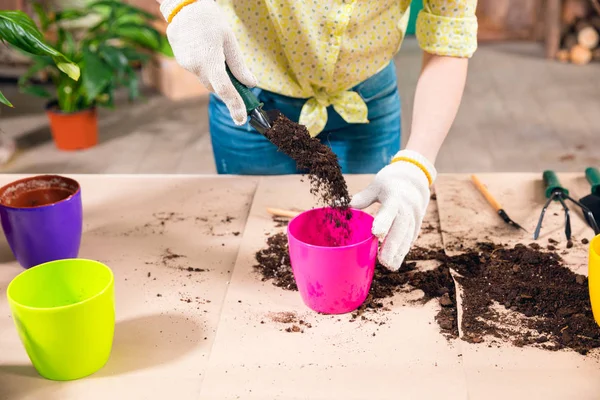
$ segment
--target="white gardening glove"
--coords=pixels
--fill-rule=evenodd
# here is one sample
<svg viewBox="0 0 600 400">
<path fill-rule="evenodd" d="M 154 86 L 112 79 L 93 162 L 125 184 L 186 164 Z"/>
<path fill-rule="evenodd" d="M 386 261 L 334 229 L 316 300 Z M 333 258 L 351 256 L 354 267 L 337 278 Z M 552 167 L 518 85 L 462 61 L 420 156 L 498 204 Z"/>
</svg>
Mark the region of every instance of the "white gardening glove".
<svg viewBox="0 0 600 400">
<path fill-rule="evenodd" d="M 249 87 L 257 86 L 257 80 L 247 67 L 243 61 L 241 52 L 233 31 L 227 22 L 228 18 L 214 0 L 199 0 L 191 2 L 184 0 L 165 0 L 160 6 L 160 10 L 169 24 L 167 28 L 167 36 L 177 62 L 184 68 L 197 76 L 202 84 L 209 90 L 216 93 L 227 106 L 235 123 L 241 125 L 247 121 L 247 112 L 242 99 L 234 87 L 226 71 L 225 62 L 238 80 Z"/>
<path fill-rule="evenodd" d="M 402 150 L 394 157 L 395 161 L 381 170 L 376 176 L 373 182 L 363 191 L 355 195 L 349 205 L 354 208 L 363 209 L 378 201 L 381 205 L 374 221 L 372 231 L 383 243 L 379 256 L 379 262 L 387 268 L 393 271 L 398 270 L 414 242 L 417 238 L 430 200 L 430 187 L 436 177 L 437 173 L 433 165 L 425 157 L 414 151 Z"/>
</svg>

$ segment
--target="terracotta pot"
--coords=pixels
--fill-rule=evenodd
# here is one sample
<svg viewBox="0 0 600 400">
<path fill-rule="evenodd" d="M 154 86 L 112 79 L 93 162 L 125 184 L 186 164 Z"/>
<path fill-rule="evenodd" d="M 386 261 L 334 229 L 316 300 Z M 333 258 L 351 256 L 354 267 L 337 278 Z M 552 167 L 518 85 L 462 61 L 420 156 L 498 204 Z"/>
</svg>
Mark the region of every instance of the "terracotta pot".
<svg viewBox="0 0 600 400">
<path fill-rule="evenodd" d="M 65 113 L 59 110 L 55 102 L 47 104 L 46 111 L 49 119 L 52 134 L 55 144 L 58 149 L 68 151 L 85 149 L 95 146 L 98 141 L 98 121 L 96 108 L 70 113 Z"/>
</svg>

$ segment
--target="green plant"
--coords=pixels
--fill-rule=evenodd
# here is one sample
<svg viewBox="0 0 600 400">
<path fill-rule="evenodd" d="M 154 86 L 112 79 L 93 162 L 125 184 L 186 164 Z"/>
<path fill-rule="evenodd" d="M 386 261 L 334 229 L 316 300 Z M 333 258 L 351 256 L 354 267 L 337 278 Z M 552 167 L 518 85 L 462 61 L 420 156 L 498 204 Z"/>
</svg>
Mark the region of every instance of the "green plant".
<svg viewBox="0 0 600 400">
<path fill-rule="evenodd" d="M 84 9 L 66 9 L 59 12 L 49 12 L 38 5 L 35 6 L 43 31 L 47 37 L 55 37 L 51 43 L 79 66 L 81 70 L 81 80 L 74 81 L 64 76 L 49 57 L 33 56 L 33 65 L 20 80 L 21 91 L 57 101 L 57 106 L 62 112 L 71 113 L 97 106 L 114 107 L 114 91 L 121 87 L 126 87 L 131 101 L 139 97 L 139 81 L 133 66 L 146 63 L 150 57 L 149 52 L 157 52 L 172 57 L 172 52 L 166 37 L 149 25 L 156 17 L 142 10 L 115 0 L 100 0 L 90 4 Z M 72 31 L 64 28 L 62 23 L 94 15 L 98 21 L 93 27 L 78 31 Z M 48 92 L 43 85 L 37 85 L 31 80 L 42 71 L 46 73 L 55 89 L 54 95 Z"/>
<path fill-rule="evenodd" d="M 57 70 L 64 72 L 71 80 L 77 81 L 80 76 L 80 70 L 78 65 L 73 63 L 72 61 L 52 46 L 48 45 L 39 29 L 31 18 L 21 11 L 0 10 L 0 39 L 10 44 L 16 48 L 33 56 L 44 57 L 54 64 Z M 13 105 L 0 91 L 0 103 L 12 107 Z"/>
</svg>

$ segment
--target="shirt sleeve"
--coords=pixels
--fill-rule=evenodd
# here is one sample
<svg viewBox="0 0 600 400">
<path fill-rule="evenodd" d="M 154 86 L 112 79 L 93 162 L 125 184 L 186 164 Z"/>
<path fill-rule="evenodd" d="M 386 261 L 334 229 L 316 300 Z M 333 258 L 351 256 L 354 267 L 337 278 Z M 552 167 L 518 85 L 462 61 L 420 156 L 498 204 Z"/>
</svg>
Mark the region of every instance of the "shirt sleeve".
<svg viewBox="0 0 600 400">
<path fill-rule="evenodd" d="M 420 46 L 425 51 L 436 55 L 471 58 L 477 48 L 477 34 L 478 26 L 475 14 L 477 0 L 423 0 L 423 8 L 419 13 L 416 24 L 416 36 Z"/>
</svg>

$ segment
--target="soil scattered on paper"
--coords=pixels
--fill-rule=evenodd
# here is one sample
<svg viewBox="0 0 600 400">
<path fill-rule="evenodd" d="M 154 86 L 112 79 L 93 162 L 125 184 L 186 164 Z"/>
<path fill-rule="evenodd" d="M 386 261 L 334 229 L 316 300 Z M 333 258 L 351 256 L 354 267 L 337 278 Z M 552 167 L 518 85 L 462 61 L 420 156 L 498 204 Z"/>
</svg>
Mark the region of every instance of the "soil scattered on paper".
<svg viewBox="0 0 600 400">
<path fill-rule="evenodd" d="M 159 212 L 151 214 L 154 220 L 145 224 L 143 227 L 144 230 L 151 230 L 151 234 L 157 234 L 162 235 L 164 234 L 167 223 L 173 223 L 185 221 L 187 219 L 182 214 L 174 212 Z"/>
<path fill-rule="evenodd" d="M 511 248 L 500 244 L 478 243 L 475 248 L 466 250 L 462 255 L 447 257 L 443 250 L 414 247 L 399 271 L 392 272 L 377 264 L 370 293 L 364 304 L 355 312 L 351 314 L 350 321 L 358 319 L 367 320 L 364 313 L 380 313 L 390 311 L 393 306 L 392 297 L 398 292 L 419 289 L 424 293 L 423 302 L 435 300 L 439 303 L 439 311 L 435 318 L 441 332 L 448 337 L 455 338 L 459 335 L 455 278 L 461 288 L 462 310 L 462 339 L 472 343 L 480 343 L 490 339 L 510 343 L 516 346 L 534 346 L 549 350 L 571 349 L 583 354 L 600 347 L 600 327 L 595 323 L 590 306 L 587 277 L 576 274 L 564 266 L 560 256 L 535 244 L 529 247 L 519 244 Z M 274 285 L 287 290 L 297 290 L 290 264 L 286 236 L 281 233 L 268 238 L 267 247 L 256 254 L 257 264 L 255 268 L 264 281 L 272 280 Z M 436 260 L 441 263 L 438 267 L 425 271 L 417 270 L 415 260 Z"/>
<path fill-rule="evenodd" d="M 272 219 L 274 223 L 275 221 L 275 226 L 276 228 L 287 227 L 289 224 L 289 219 L 273 216 Z"/>
<path fill-rule="evenodd" d="M 274 312 L 268 314 L 269 321 L 280 324 L 289 325 L 283 331 L 290 333 L 304 333 L 304 328 L 312 329 L 312 324 L 303 320 L 294 312 Z M 261 321 L 261 324 L 264 324 L 264 321 Z"/>
<path fill-rule="evenodd" d="M 318 139 L 310 136 L 306 127 L 296 123 L 290 120 L 278 111 L 269 112 L 270 119 L 273 123 L 271 128 L 265 132 L 265 136 L 282 152 L 294 160 L 298 171 L 308 174 L 311 194 L 315 196 L 322 205 L 334 208 L 327 218 L 335 223 L 335 228 L 341 229 L 341 239 L 349 237 L 350 227 L 348 221 L 352 215 L 348 207 L 350 199 L 348 188 L 336 155 L 332 150 Z M 331 246 L 339 246 L 338 233 L 330 235 Z"/>
<path fill-rule="evenodd" d="M 170 266 L 169 262 L 173 260 L 184 258 L 186 257 L 186 256 L 179 254 L 173 253 L 168 247 L 167 250 L 166 248 L 161 256 L 161 263 L 165 266 Z"/>
</svg>

